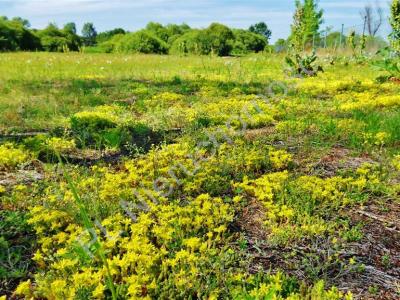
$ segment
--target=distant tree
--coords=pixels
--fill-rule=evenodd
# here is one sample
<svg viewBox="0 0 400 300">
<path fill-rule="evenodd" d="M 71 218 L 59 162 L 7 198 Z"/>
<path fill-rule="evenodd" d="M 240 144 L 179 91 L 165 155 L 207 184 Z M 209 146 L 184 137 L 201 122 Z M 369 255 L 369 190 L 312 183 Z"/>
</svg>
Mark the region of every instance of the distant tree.
<svg viewBox="0 0 400 300">
<path fill-rule="evenodd" d="M 289 39 L 293 47 L 299 52 L 306 44 L 310 44 L 313 39 L 319 38 L 319 28 L 323 21 L 323 10 L 318 9 L 317 1 L 313 0 L 305 0 L 302 3 L 300 0 L 296 0 L 296 9 L 293 18 L 293 23 L 291 26 L 291 34 Z"/>
<path fill-rule="evenodd" d="M 17 22 L 23 25 L 24 27 L 29 28 L 31 26 L 29 21 L 26 19 L 24 19 L 20 17 L 13 17 L 11 21 Z"/>
<path fill-rule="evenodd" d="M 77 34 L 77 30 L 76 25 L 74 22 L 70 22 L 66 24 L 65 24 L 63 28 L 63 29 L 65 32 L 69 32 L 73 34 Z"/>
<path fill-rule="evenodd" d="M 282 39 L 279 39 L 275 42 L 274 47 L 276 52 L 282 52 L 287 50 L 288 45 L 287 40 L 280 38 Z"/>
<path fill-rule="evenodd" d="M 44 50 L 52 52 L 60 52 L 68 45 L 68 41 L 64 32 L 58 28 L 56 24 L 52 23 L 50 23 L 47 27 L 42 30 L 38 31 L 38 35 L 40 38 L 41 43 Z"/>
<path fill-rule="evenodd" d="M 267 42 L 269 42 L 272 33 L 265 22 L 259 22 L 249 27 L 249 31 L 255 33 L 262 35 L 266 38 Z"/>
<path fill-rule="evenodd" d="M 234 37 L 232 30 L 224 25 L 216 23 L 212 23 L 208 28 L 200 30 L 190 30 L 173 42 L 170 52 L 177 54 L 186 54 L 186 53 L 202 55 L 207 55 L 212 54 L 220 56 L 225 56 L 230 54 L 233 47 Z"/>
<path fill-rule="evenodd" d="M 259 52 L 264 50 L 267 45 L 267 40 L 265 36 L 260 34 L 241 29 L 233 29 L 234 37 L 233 47 L 232 52 L 234 54 L 244 54 L 252 52 Z"/>
<path fill-rule="evenodd" d="M 37 32 L 41 42 L 42 47 L 47 51 L 53 52 L 72 51 L 77 51 L 81 43 L 80 38 L 70 30 L 67 27 L 67 30 L 63 29 L 59 29 L 57 25 L 51 22 L 46 28 Z"/>
<path fill-rule="evenodd" d="M 0 17 L 0 51 L 33 50 L 40 49 L 40 43 L 38 37 L 30 30 L 26 26 L 21 20 L 15 18 L 11 20 L 5 17 Z"/>
<path fill-rule="evenodd" d="M 395 51 L 400 52 L 400 0 L 393 0 L 391 6 L 391 11 L 390 22 L 392 29 L 392 31 L 389 38 L 390 38 L 391 45 Z"/>
<path fill-rule="evenodd" d="M 67 35 L 66 36 L 68 42 L 67 47 L 68 45 L 68 50 L 75 51 L 79 50 L 80 45 L 81 47 L 82 41 L 81 39 L 77 34 L 76 24 L 72 22 L 65 24 L 63 28 L 63 32 Z"/>
<path fill-rule="evenodd" d="M 178 38 L 192 29 L 186 24 L 176 25 L 178 24 L 168 24 L 168 25 L 164 27 L 166 28 L 168 35 L 168 42 L 170 45 Z"/>
<path fill-rule="evenodd" d="M 151 32 L 159 38 L 166 42 L 170 44 L 180 36 L 187 32 L 190 28 L 188 25 L 184 24 L 180 25 L 174 24 L 169 24 L 165 26 L 159 23 L 151 22 L 147 24 L 145 29 Z"/>
<path fill-rule="evenodd" d="M 229 55 L 232 48 L 232 44 L 234 37 L 232 30 L 226 26 L 218 23 L 213 23 L 204 31 L 204 39 L 209 42 L 210 53 L 220 56 L 225 56 Z"/>
<path fill-rule="evenodd" d="M 116 28 L 111 30 L 99 33 L 96 38 L 96 42 L 99 43 L 103 43 L 110 40 L 111 39 L 116 35 L 123 35 L 127 32 L 123 29 L 121 28 Z"/>
<path fill-rule="evenodd" d="M 96 42 L 97 32 L 93 24 L 94 23 L 85 23 L 83 26 L 82 32 L 82 36 L 84 41 L 85 46 L 91 46 L 95 45 Z"/>
<path fill-rule="evenodd" d="M 161 54 L 166 54 L 168 51 L 168 44 L 156 36 L 149 30 L 141 30 L 137 32 L 124 35 L 116 41 L 117 43 L 114 50 L 118 52 L 130 53 L 144 53 L 148 54 L 152 53 Z M 118 35 L 114 37 L 120 37 Z"/>
<path fill-rule="evenodd" d="M 167 30 L 162 24 L 154 22 L 150 22 L 146 25 L 145 29 L 152 32 L 159 38 L 166 42 L 168 41 L 169 35 Z"/>
<path fill-rule="evenodd" d="M 383 22 L 383 10 L 377 3 L 375 7 L 375 13 L 373 8 L 372 5 L 368 4 L 369 5 L 365 5 L 364 9 L 360 12 L 360 14 L 362 18 L 366 23 L 366 27 L 367 31 L 370 36 L 375 36 L 380 28 Z"/>
</svg>

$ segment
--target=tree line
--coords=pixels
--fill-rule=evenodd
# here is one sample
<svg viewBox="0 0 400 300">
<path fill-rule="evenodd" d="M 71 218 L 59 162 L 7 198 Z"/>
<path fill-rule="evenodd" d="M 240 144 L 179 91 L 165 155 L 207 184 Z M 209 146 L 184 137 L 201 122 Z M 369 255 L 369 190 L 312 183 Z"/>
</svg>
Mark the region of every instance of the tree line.
<svg viewBox="0 0 400 300">
<path fill-rule="evenodd" d="M 213 54 L 221 56 L 263 51 L 268 45 L 271 33 L 267 25 L 263 22 L 252 25 L 248 30 L 240 29 L 234 29 L 215 22 L 205 29 L 194 29 L 185 24 L 169 24 L 165 26 L 151 21 L 144 29 L 134 32 L 128 32 L 121 28 L 116 28 L 112 30 L 98 33 L 93 23 L 85 23 L 79 36 L 75 23 L 67 23 L 61 28 L 52 22 L 43 30 L 31 29 L 29 21 L 21 18 L 8 19 L 7 17 L 0 17 L 0 51 L 43 51 L 56 52 L 79 51 L 85 47 L 89 52 L 120 52 L 127 53 L 131 52 L 165 54 L 169 53 L 180 54 L 197 54 L 202 55 Z"/>
<path fill-rule="evenodd" d="M 271 31 L 265 22 L 259 22 L 246 29 L 240 29 L 230 28 L 220 23 L 212 23 L 209 27 L 202 29 L 192 28 L 186 24 L 172 24 L 164 25 L 150 21 L 144 29 L 134 32 L 129 32 L 120 28 L 98 33 L 93 23 L 85 23 L 79 35 L 75 23 L 67 23 L 61 28 L 52 23 L 42 30 L 31 29 L 29 21 L 18 17 L 10 19 L 6 17 L 0 17 L 0 51 L 47 51 L 56 52 L 79 51 L 84 48 L 86 52 L 121 53 L 191 54 L 204 55 L 212 54 L 220 56 L 231 55 L 237 55 L 263 51 L 273 49 L 269 44 Z M 321 35 L 321 26 L 323 22 L 323 10 L 318 8 L 318 0 L 295 0 L 296 7 L 291 28 L 291 35 L 286 39 L 280 39 L 275 44 L 275 50 L 286 50 L 290 48 L 299 51 L 319 45 L 323 39 L 325 44 L 333 45 L 333 41 L 344 41 L 348 40 L 364 43 L 369 40 L 377 41 L 383 45 L 387 42 L 375 35 L 382 23 L 382 10 L 377 6 L 375 18 L 372 7 L 367 5 L 360 13 L 364 22 L 364 31 L 361 36 L 351 32 L 346 36 L 341 32 L 329 32 L 325 29 L 324 36 Z M 391 7 L 390 23 L 393 30 L 389 37 L 392 46 L 400 52 L 400 0 L 392 0 Z"/>
</svg>

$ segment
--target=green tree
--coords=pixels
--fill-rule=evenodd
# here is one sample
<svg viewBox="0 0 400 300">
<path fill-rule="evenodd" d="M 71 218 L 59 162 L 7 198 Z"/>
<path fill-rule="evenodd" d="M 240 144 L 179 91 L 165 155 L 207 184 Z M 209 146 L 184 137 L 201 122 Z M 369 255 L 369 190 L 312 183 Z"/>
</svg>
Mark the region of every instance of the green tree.
<svg viewBox="0 0 400 300">
<path fill-rule="evenodd" d="M 400 52 L 400 0 L 393 0 L 391 6 L 391 10 L 390 23 L 392 28 L 392 32 L 390 35 L 390 39 L 391 45 L 395 51 Z"/>
<path fill-rule="evenodd" d="M 111 30 L 99 33 L 96 38 L 96 43 L 103 43 L 110 40 L 116 35 L 122 35 L 126 34 L 126 31 L 124 29 L 120 28 L 116 28 Z"/>
<path fill-rule="evenodd" d="M 94 46 L 96 42 L 97 32 L 93 24 L 94 23 L 85 23 L 83 26 L 82 32 L 82 36 L 84 41 L 85 46 Z"/>
<path fill-rule="evenodd" d="M 47 51 L 53 52 L 72 51 L 77 51 L 81 43 L 80 37 L 75 34 L 68 28 L 59 29 L 56 24 L 50 23 L 45 29 L 38 31 L 37 35 L 39 36 L 41 43 L 42 47 Z"/>
<path fill-rule="evenodd" d="M 212 23 L 204 32 L 204 38 L 210 48 L 210 52 L 208 53 L 214 54 L 220 56 L 224 56 L 229 55 L 232 48 L 232 44 L 234 39 L 234 36 L 232 30 L 226 26 L 218 23 Z"/>
<path fill-rule="evenodd" d="M 296 0 L 296 9 L 293 18 L 293 23 L 291 26 L 291 34 L 289 38 L 290 41 L 295 50 L 298 51 L 302 50 L 304 46 L 312 44 L 313 39 L 319 38 L 319 33 L 318 31 L 320 26 L 323 22 L 323 10 L 318 9 L 318 5 L 317 1 L 313 0 L 305 0 L 302 3 L 300 0 Z"/>
<path fill-rule="evenodd" d="M 265 36 L 260 34 L 241 29 L 233 29 L 234 36 L 234 40 L 232 52 L 234 54 L 244 54 L 254 52 L 259 52 L 264 50 L 267 45 L 267 40 Z"/>
<path fill-rule="evenodd" d="M 165 26 L 159 23 L 151 22 L 147 24 L 146 29 L 147 30 L 151 32 L 159 38 L 170 45 L 179 37 L 181 36 L 189 30 L 191 30 L 189 26 L 185 24 L 180 25 L 174 24 L 169 24 Z"/>
<path fill-rule="evenodd" d="M 265 22 L 259 22 L 249 27 L 249 31 L 255 33 L 259 34 L 265 37 L 268 43 L 269 41 L 272 33 Z"/>
<path fill-rule="evenodd" d="M 116 39 L 117 44 L 114 48 L 117 52 L 132 53 L 143 53 L 150 54 L 148 53 L 165 54 L 168 52 L 168 45 L 162 40 L 156 36 L 150 31 L 146 30 L 142 30 L 137 32 L 124 35 L 120 38 Z M 116 35 L 115 38 L 120 36 Z"/>
<path fill-rule="evenodd" d="M 178 38 L 190 30 L 192 29 L 186 24 L 176 25 L 178 24 L 169 24 L 165 27 L 168 33 L 168 42 L 170 45 Z"/>
<path fill-rule="evenodd" d="M 64 25 L 63 29 L 65 32 L 69 32 L 73 34 L 77 34 L 76 24 L 74 22 L 70 22 Z"/>
<path fill-rule="evenodd" d="M 216 23 L 212 23 L 208 28 L 200 30 L 190 30 L 173 42 L 170 52 L 178 54 L 185 54 L 187 53 L 201 55 L 207 55 L 212 54 L 220 56 L 225 56 L 230 54 L 233 47 L 234 39 L 234 35 L 231 29 L 224 25 Z"/>
<path fill-rule="evenodd" d="M 17 22 L 21 24 L 22 24 L 23 27 L 28 28 L 31 26 L 29 21 L 26 19 L 24 19 L 20 17 L 13 17 L 11 21 Z"/>
<path fill-rule="evenodd" d="M 26 28 L 27 24 L 23 22 L 21 18 L 14 18 L 11 20 L 5 17 L 0 17 L 0 51 L 33 50 L 40 49 L 40 43 L 38 38 L 30 29 Z"/>
</svg>

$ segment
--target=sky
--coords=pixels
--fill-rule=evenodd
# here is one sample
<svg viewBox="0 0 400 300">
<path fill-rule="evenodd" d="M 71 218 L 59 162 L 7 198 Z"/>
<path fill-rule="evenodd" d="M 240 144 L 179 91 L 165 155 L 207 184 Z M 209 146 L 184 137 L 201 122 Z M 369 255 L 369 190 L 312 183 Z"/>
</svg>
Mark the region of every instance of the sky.
<svg viewBox="0 0 400 300">
<path fill-rule="evenodd" d="M 33 28 L 43 28 L 50 22 L 54 22 L 60 26 L 68 22 L 75 22 L 80 30 L 84 22 L 93 22 L 98 32 L 118 27 L 133 31 L 143 28 L 150 20 L 164 24 L 173 23 L 185 23 L 193 27 L 206 27 L 213 22 L 219 22 L 235 28 L 247 28 L 252 24 L 261 21 L 265 21 L 272 31 L 272 41 L 287 37 L 290 31 L 290 26 L 294 9 L 294 0 L 280 0 L 276 1 L 266 0 L 146 0 L 139 1 L 134 0 L 0 0 L 0 14 L 10 17 L 19 16 L 29 20 Z M 378 3 L 385 11 L 385 24 L 381 31 L 381 35 L 387 35 L 389 28 L 387 20 L 388 10 L 388 0 L 320 0 L 319 5 L 324 11 L 324 23 L 321 27 L 331 26 L 335 30 L 339 30 L 344 23 L 345 33 L 355 26 L 355 30 L 362 30 L 362 19 L 359 11 L 368 3 L 374 4 Z"/>
</svg>

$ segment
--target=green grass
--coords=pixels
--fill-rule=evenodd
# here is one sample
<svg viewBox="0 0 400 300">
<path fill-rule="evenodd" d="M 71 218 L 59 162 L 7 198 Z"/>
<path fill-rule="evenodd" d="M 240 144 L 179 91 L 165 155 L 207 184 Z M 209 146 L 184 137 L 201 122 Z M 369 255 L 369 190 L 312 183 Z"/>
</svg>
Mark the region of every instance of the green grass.
<svg viewBox="0 0 400 300">
<path fill-rule="evenodd" d="M 0 80 L 0 135 L 12 132 L 49 131 L 43 135 L 28 139 L 6 139 L 27 153 L 22 164 L 15 166 L 0 159 L 0 179 L 17 178 L 4 187 L 0 185 L 0 207 L 5 211 L 0 220 L 1 245 L 6 251 L 23 243 L 26 250 L 14 253 L 14 268 L 1 270 L 12 284 L 0 289 L 10 296 L 17 282 L 28 279 L 35 283 L 28 288 L 26 296 L 61 299 L 73 288 L 78 298 L 90 298 L 96 286 L 103 284 L 105 299 L 127 294 L 134 280 L 115 267 L 118 258 L 125 258 L 130 272 L 141 278 L 139 296 L 197 298 L 208 297 L 218 292 L 222 299 L 240 295 L 249 299 L 268 284 L 270 294 L 286 297 L 293 292 L 305 298 L 311 294 L 320 299 L 325 286 L 318 280 L 347 289 L 344 273 L 356 278 L 368 261 L 361 254 L 354 258 L 342 255 L 352 243 L 365 243 L 365 224 L 353 214 L 359 208 L 374 206 L 376 199 L 398 201 L 400 189 L 393 159 L 399 154 L 400 132 L 400 86 L 393 83 L 376 83 L 378 73 L 366 63 L 343 57 L 330 64 L 330 57 L 322 56 L 319 61 L 326 71 L 313 78 L 287 78 L 284 73 L 283 55 L 267 54 L 224 58 L 210 57 L 65 53 L 0 53 Z M 116 244 L 111 243 L 102 231 L 95 246 L 101 250 L 93 259 L 81 259 L 72 267 L 56 269 L 77 253 L 76 242 L 61 240 L 94 226 L 95 221 L 104 221 L 108 230 L 123 230 Z M 160 198 L 152 211 L 144 212 L 136 207 L 139 221 L 132 223 L 120 205 L 121 199 L 135 205 L 138 201 L 137 190 L 154 191 L 154 181 L 159 175 L 170 179 L 172 168 L 180 183 L 175 178 L 173 192 Z M 84 288 L 69 279 L 89 272 L 87 267 L 105 273 Z M 138 273 L 135 266 L 151 260 L 134 261 L 148 249 L 161 258 Z M 192 256 L 190 262 L 176 260 L 166 272 L 162 263 L 171 261 L 188 249 Z M 184 244 L 192 238 L 197 238 L 208 246 L 198 253 Z M 39 172 L 45 178 L 35 184 L 23 176 L 27 172 Z M 189 175 L 182 167 L 193 170 L 193 156 L 202 159 L 197 174 Z M 98 154 L 118 153 L 116 158 L 94 161 L 88 159 Z M 141 247 L 135 249 L 128 241 L 137 239 L 139 231 Z M 216 150 L 208 140 L 211 133 L 219 143 Z M 279 176 L 287 176 L 281 187 L 273 185 Z M 388 267 L 392 262 L 385 256 L 376 258 Z M 275 280 L 284 287 L 277 292 L 271 283 Z M 61 155 L 65 166 L 60 170 L 56 155 Z M 34 225 L 37 236 L 33 236 L 26 218 Z M 183 278 L 191 278 L 194 285 L 182 284 Z M 280 269 L 294 276 L 274 275 Z M 274 98 L 270 94 L 270 83 L 275 83 Z M 206 216 L 202 215 L 209 205 L 214 208 Z M 30 259 L 36 250 L 43 258 Z M 260 264 L 260 259 L 272 258 L 270 263 Z M 207 236 L 208 230 L 214 232 L 212 243 Z M 194 231 L 187 229 L 198 223 L 202 225 Z M 248 127 L 239 133 L 243 119 Z M 283 92 L 276 83 L 282 84 L 287 90 Z M 376 246 L 383 242 L 377 235 Z M 65 280 L 69 288 L 60 288 Z M 26 273 L 33 265 L 33 274 Z M 15 229 L 11 235 L 8 225 Z"/>
</svg>

